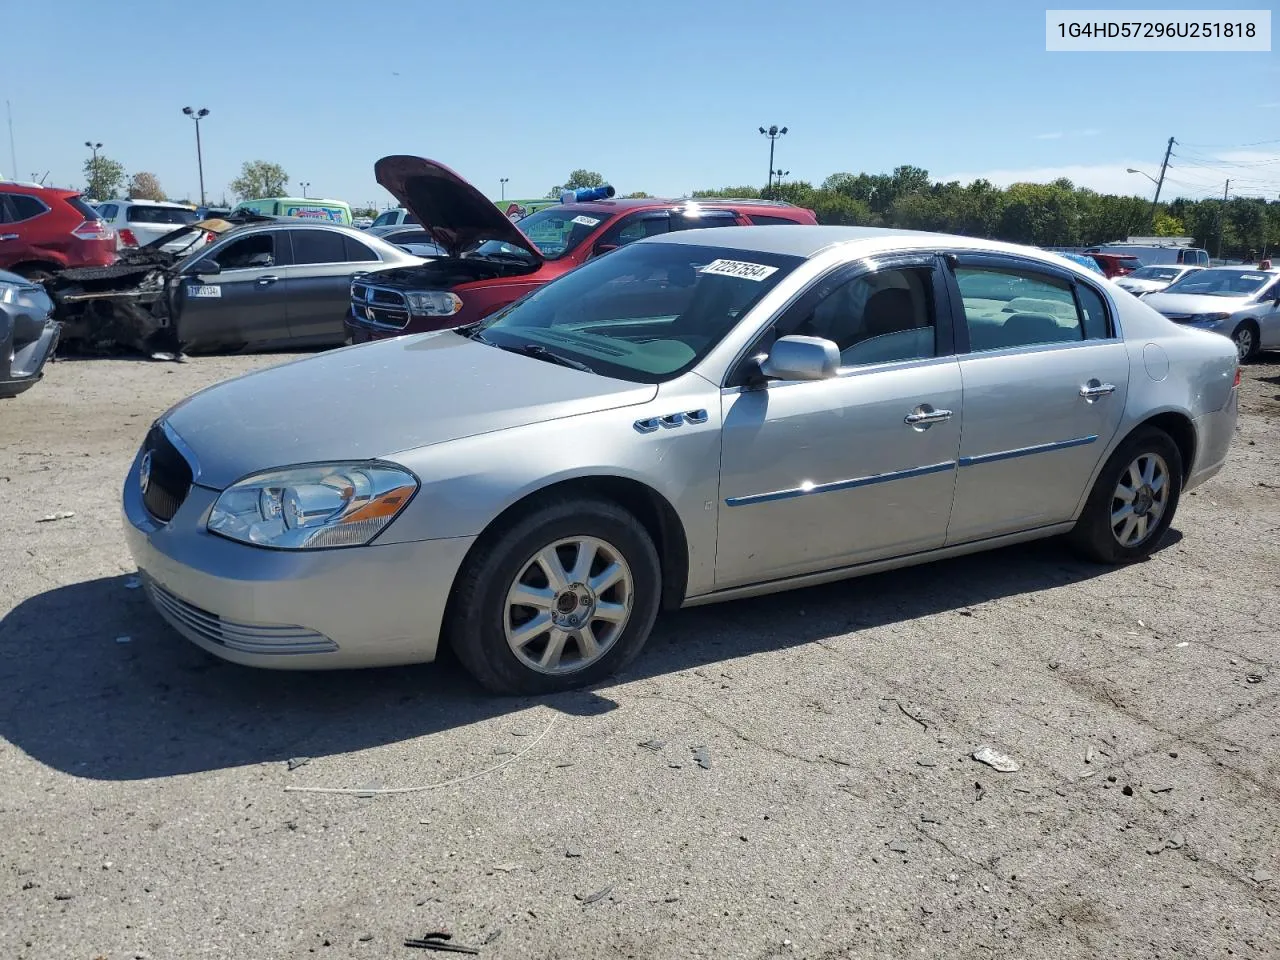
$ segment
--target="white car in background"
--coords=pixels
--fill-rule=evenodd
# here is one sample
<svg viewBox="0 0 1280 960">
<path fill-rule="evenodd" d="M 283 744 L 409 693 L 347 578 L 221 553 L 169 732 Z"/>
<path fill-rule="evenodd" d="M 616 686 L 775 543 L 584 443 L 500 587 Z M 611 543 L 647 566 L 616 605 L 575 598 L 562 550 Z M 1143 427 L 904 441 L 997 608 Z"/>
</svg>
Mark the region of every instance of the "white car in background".
<svg viewBox="0 0 1280 960">
<path fill-rule="evenodd" d="M 371 224 L 373 228 L 408 225 L 417 225 L 421 222 L 407 208 L 395 208 L 382 212 Z"/>
<path fill-rule="evenodd" d="M 1126 275 L 1116 278 L 1113 282 L 1118 286 L 1137 296 L 1161 291 L 1187 274 L 1204 268 L 1198 265 L 1186 264 L 1146 265 Z"/>
<path fill-rule="evenodd" d="M 100 203 L 97 208 L 101 218 L 115 229 L 118 250 L 135 249 L 146 245 L 174 231 L 198 222 L 200 218 L 196 210 L 183 204 L 165 201 L 136 200 L 111 200 Z M 191 252 L 205 245 L 209 240 L 209 234 L 194 237 L 189 233 L 160 248 L 170 253 Z"/>
</svg>

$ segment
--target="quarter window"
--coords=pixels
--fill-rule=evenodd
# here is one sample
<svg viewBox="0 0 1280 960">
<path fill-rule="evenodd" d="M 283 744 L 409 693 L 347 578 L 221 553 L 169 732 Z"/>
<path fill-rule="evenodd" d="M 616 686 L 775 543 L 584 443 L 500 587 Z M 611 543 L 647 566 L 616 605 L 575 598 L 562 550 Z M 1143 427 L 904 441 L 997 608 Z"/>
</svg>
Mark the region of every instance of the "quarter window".
<svg viewBox="0 0 1280 960">
<path fill-rule="evenodd" d="M 857 366 L 932 357 L 936 355 L 935 313 L 932 294 L 932 272 L 924 267 L 885 270 L 854 278 L 838 286 L 817 303 L 789 333 L 796 335 L 820 337 L 834 342 L 840 352 L 842 366 Z"/>
<path fill-rule="evenodd" d="M 1105 309 L 1098 303 L 1093 321 L 1082 318 L 1070 282 L 1043 274 L 1019 270 L 982 267 L 958 267 L 955 272 L 962 299 L 971 352 L 979 352 L 1062 342 L 1083 341 L 1087 324 L 1095 330 L 1099 316 L 1104 324 L 1101 336 L 1105 336 Z"/>
<path fill-rule="evenodd" d="M 753 225 L 797 225 L 796 221 L 782 217 L 752 213 L 748 215 L 748 218 Z"/>
<path fill-rule="evenodd" d="M 345 262 L 347 256 L 344 243 L 345 238 L 343 234 L 323 229 L 309 230 L 291 230 L 291 236 L 295 265 L 309 265 Z"/>
</svg>

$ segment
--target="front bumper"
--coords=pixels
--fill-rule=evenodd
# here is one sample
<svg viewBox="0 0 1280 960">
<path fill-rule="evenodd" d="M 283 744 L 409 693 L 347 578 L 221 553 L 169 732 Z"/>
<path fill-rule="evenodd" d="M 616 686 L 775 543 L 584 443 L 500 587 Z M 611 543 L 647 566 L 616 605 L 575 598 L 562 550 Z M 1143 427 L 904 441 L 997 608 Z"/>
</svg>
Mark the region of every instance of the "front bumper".
<svg viewBox="0 0 1280 960">
<path fill-rule="evenodd" d="M 42 378 L 44 365 L 55 353 L 61 333 L 61 324 L 45 315 L 35 315 L 13 305 L 0 306 L 0 358 L 0 398 L 17 396 L 31 387 Z"/>
<path fill-rule="evenodd" d="M 456 573 L 475 538 L 471 537 L 316 551 L 271 550 L 240 544 L 209 533 L 205 525 L 218 492 L 195 485 L 168 524 L 162 524 L 145 510 L 138 481 L 139 455 L 126 478 L 123 495 L 124 529 L 128 548 L 144 580 L 149 598 L 162 617 L 187 639 L 219 657 L 245 665 L 281 669 L 323 669 L 369 667 L 428 662 L 435 658 L 444 611 Z"/>
</svg>

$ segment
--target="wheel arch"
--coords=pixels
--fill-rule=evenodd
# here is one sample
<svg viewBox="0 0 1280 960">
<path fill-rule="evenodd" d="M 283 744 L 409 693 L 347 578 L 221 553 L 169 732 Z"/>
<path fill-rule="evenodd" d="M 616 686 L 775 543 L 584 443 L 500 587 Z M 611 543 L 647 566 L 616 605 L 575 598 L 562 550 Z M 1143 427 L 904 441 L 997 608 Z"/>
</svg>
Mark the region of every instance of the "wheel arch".
<svg viewBox="0 0 1280 960">
<path fill-rule="evenodd" d="M 39 271 L 51 273 L 55 273 L 63 269 L 63 265 L 53 260 L 30 259 L 16 263 L 7 269 L 12 273 L 27 277 L 28 273 L 23 271 Z"/>
<path fill-rule="evenodd" d="M 649 534 L 658 553 L 662 575 L 661 605 L 664 610 L 676 609 L 682 604 L 687 590 L 689 570 L 689 547 L 686 531 L 676 509 L 664 495 L 644 482 L 631 478 L 608 473 L 564 478 L 525 493 L 490 520 L 476 539 L 460 566 L 456 579 L 476 552 L 484 548 L 506 527 L 549 501 L 571 497 L 579 497 L 610 502 L 630 512 Z"/>
<path fill-rule="evenodd" d="M 1125 440 L 1135 432 L 1145 427 L 1155 427 L 1169 435 L 1177 447 L 1182 460 L 1182 481 L 1184 485 L 1191 474 L 1197 449 L 1197 440 L 1194 423 L 1191 417 L 1182 412 L 1170 410 L 1152 415 L 1134 426 L 1125 436 Z"/>
</svg>

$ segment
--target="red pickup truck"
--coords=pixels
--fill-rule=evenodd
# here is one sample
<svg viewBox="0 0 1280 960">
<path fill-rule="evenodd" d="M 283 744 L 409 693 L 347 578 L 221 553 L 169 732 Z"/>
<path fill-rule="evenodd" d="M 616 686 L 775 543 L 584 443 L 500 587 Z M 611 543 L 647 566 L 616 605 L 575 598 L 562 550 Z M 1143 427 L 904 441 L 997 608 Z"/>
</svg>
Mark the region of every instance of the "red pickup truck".
<svg viewBox="0 0 1280 960">
<path fill-rule="evenodd" d="M 573 199 L 536 211 L 515 223 L 477 189 L 441 163 L 413 156 L 388 156 L 376 163 L 376 177 L 418 220 L 447 255 L 424 264 L 354 277 L 346 329 L 354 343 L 406 334 L 457 327 L 481 319 L 589 260 L 633 241 L 671 231 L 701 227 L 743 225 L 817 224 L 813 211 L 782 202 L 755 200 L 614 199 L 610 187 L 578 192 Z M 576 199 L 592 192 L 606 195 L 599 199 Z"/>
</svg>

